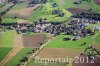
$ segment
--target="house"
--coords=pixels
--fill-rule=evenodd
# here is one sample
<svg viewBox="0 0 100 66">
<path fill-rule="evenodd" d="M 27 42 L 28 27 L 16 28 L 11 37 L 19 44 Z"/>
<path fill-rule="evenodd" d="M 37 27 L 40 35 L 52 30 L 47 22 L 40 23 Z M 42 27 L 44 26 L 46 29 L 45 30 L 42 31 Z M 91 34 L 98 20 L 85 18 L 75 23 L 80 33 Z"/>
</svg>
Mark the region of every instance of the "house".
<svg viewBox="0 0 100 66">
<path fill-rule="evenodd" d="M 94 30 L 100 30 L 100 26 L 96 26 L 95 25 Z"/>
</svg>

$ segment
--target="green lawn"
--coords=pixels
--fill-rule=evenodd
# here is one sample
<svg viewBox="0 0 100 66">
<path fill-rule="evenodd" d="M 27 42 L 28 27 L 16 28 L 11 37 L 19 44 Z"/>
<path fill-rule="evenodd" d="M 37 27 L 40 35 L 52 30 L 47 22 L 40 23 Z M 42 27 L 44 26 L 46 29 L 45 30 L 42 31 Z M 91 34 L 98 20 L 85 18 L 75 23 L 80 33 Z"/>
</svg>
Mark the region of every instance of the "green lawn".
<svg viewBox="0 0 100 66">
<path fill-rule="evenodd" d="M 2 33 L 1 41 L 0 45 L 1 44 L 0 46 L 3 47 L 13 47 L 13 40 L 14 42 L 13 38 L 14 40 L 14 35 L 13 31 L 9 31 Z"/>
<path fill-rule="evenodd" d="M 2 23 L 14 23 L 18 21 L 20 19 L 16 18 L 2 18 Z"/>
<path fill-rule="evenodd" d="M 88 45 L 92 43 L 92 38 L 90 38 L 94 36 L 92 36 L 79 39 L 81 40 L 73 41 L 63 41 L 63 38 L 69 37 L 73 37 L 74 36 L 64 35 L 60 35 L 58 36 L 47 45 L 46 47 L 57 48 L 66 48 L 79 49 L 83 49 L 87 47 Z M 85 41 L 87 44 L 82 46 L 80 45 L 84 44 Z"/>
<path fill-rule="evenodd" d="M 2 61 L 2 60 L 8 53 L 12 48 L 0 47 L 0 61 Z"/>
<path fill-rule="evenodd" d="M 15 66 L 19 63 L 19 59 L 20 60 L 24 57 L 28 55 L 26 53 L 31 51 L 33 48 L 25 48 L 23 49 L 17 54 L 8 61 L 4 66 Z"/>
<path fill-rule="evenodd" d="M 33 60 L 32 60 L 26 65 L 29 66 L 64 66 L 64 64 L 60 63 L 46 63 L 48 64 L 42 63 L 37 63 Z"/>
</svg>

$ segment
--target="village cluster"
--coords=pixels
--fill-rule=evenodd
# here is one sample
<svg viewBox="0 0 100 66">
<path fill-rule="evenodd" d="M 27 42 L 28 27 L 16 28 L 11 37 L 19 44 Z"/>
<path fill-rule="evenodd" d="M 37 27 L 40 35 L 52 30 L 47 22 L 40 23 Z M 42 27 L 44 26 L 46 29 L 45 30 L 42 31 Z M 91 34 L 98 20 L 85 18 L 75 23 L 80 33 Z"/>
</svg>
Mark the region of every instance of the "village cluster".
<svg viewBox="0 0 100 66">
<path fill-rule="evenodd" d="M 77 37 L 84 37 L 88 36 L 93 35 L 95 34 L 95 30 L 100 30 L 100 26 L 93 26 L 95 27 L 91 29 L 89 28 L 85 28 L 89 26 L 88 25 L 92 24 L 96 24 L 99 23 L 99 20 L 92 20 L 84 18 L 71 18 L 70 22 L 59 23 L 47 22 L 47 20 L 45 19 L 40 18 L 42 19 L 38 19 L 38 21 L 33 24 L 34 23 L 16 23 L 18 22 L 14 23 L 5 23 L 7 24 L 4 23 L 0 24 L 0 28 L 7 29 L 15 30 L 18 34 L 23 33 L 27 33 L 31 32 L 38 33 L 44 32 L 55 35 L 56 36 L 57 35 L 61 35 L 59 34 L 64 33 L 66 35 L 70 35 L 75 36 L 75 39 L 72 40 L 78 39 Z M 66 38 L 63 40 L 71 40 L 70 38 Z M 5 29 L 4 31 L 6 31 Z"/>
</svg>

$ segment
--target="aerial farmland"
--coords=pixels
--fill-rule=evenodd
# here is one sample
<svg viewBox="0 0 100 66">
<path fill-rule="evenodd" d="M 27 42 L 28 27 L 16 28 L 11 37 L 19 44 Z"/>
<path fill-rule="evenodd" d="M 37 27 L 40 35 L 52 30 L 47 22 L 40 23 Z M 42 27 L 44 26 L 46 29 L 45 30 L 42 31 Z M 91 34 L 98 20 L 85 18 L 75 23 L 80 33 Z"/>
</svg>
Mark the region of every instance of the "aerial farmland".
<svg viewBox="0 0 100 66">
<path fill-rule="evenodd" d="M 0 66 L 100 66 L 100 0 L 0 0 Z"/>
</svg>

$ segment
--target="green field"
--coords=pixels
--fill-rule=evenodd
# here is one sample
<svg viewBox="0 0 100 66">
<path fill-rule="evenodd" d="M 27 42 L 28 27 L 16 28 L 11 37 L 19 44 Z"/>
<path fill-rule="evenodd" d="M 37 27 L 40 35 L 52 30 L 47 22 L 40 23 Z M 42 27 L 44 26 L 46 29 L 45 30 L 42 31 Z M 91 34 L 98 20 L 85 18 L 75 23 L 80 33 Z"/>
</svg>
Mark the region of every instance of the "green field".
<svg viewBox="0 0 100 66">
<path fill-rule="evenodd" d="M 0 61 L 2 61 L 2 60 L 8 53 L 11 49 L 12 48 L 0 47 Z"/>
<path fill-rule="evenodd" d="M 20 19 L 17 18 L 2 18 L 2 23 L 15 23 Z"/>
<path fill-rule="evenodd" d="M 47 3 L 45 4 L 44 4 L 36 10 L 33 11 L 33 17 L 32 15 L 29 19 L 28 17 L 28 20 L 32 21 L 36 20 L 40 18 L 45 18 L 49 21 L 56 22 L 61 22 L 67 20 L 67 18 L 71 16 L 72 14 L 64 9 L 61 9 L 63 13 L 64 11 L 65 15 L 64 17 L 57 17 L 57 15 L 53 15 L 51 14 L 52 10 L 58 9 L 60 7 L 54 8 L 51 7 L 52 4 L 51 3 Z"/>
<path fill-rule="evenodd" d="M 10 59 L 4 66 L 15 66 L 20 63 L 19 60 L 20 60 L 24 57 L 28 55 L 26 53 L 31 51 L 33 48 L 23 48 L 20 52 Z"/>
<path fill-rule="evenodd" d="M 92 37 L 91 39 L 92 36 L 79 39 L 81 40 L 73 41 L 63 41 L 63 38 L 73 37 L 74 36 L 64 35 L 60 35 L 58 36 L 47 45 L 47 47 L 56 48 L 66 48 L 79 49 L 83 49 L 87 47 L 88 45 L 92 43 Z M 80 45 L 84 44 L 85 41 L 87 44 L 82 46 Z"/>
<path fill-rule="evenodd" d="M 68 8 L 75 7 L 75 8 L 82 8 L 82 9 L 87 9 L 88 8 L 89 9 L 89 8 L 92 8 L 94 12 L 95 11 L 95 12 L 100 12 L 100 9 L 99 8 L 100 8 L 100 6 L 96 5 L 94 2 L 87 2 L 87 1 L 84 1 L 81 4 L 73 4 L 74 2 L 78 2 L 79 0 L 54 0 L 54 1 L 53 0 L 48 2 L 48 3 L 44 4 L 41 7 L 36 10 L 33 11 L 33 16 L 30 17 L 30 18 L 28 18 L 28 20 L 33 21 L 39 19 L 39 18 L 47 18 L 48 19 L 48 21 L 52 21 L 52 22 L 61 22 L 67 20 L 67 17 L 70 17 L 73 14 L 69 13 L 67 10 L 64 10 Z M 60 17 L 56 17 L 57 15 L 51 15 L 51 11 L 55 9 L 58 9 L 58 8 L 61 9 L 62 11 L 64 11 L 64 13 L 67 15 L 65 17 L 62 17 L 60 18 Z M 57 7 L 53 8 L 51 6 L 53 3 L 56 3 L 57 4 Z M 91 6 L 93 6 L 91 7 Z M 62 2 L 63 2 L 63 3 Z M 92 4 L 93 4 L 93 5 Z M 65 12 L 66 12 L 66 13 Z"/>
<path fill-rule="evenodd" d="M 13 47 L 13 43 L 14 35 L 13 31 L 6 31 L 8 32 L 3 32 L 2 35 L 1 40 L 0 47 Z"/>
</svg>

